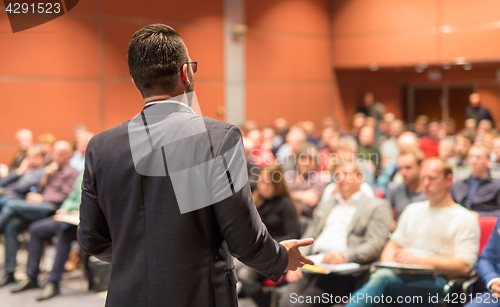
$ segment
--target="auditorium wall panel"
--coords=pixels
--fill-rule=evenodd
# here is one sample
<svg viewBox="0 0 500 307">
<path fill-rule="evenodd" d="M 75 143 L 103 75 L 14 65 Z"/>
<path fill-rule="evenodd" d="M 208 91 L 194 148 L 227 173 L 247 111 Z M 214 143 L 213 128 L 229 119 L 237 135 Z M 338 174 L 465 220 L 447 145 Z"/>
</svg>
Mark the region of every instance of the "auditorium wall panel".
<svg viewBox="0 0 500 307">
<path fill-rule="evenodd" d="M 167 1 L 167 3 L 149 0 L 138 2 L 111 0 L 86 0 L 79 3 L 72 11 L 57 19 L 32 29 L 13 34 L 2 4 L 0 10 L 0 163 L 9 163 L 16 149 L 14 133 L 20 128 L 32 129 L 36 140 L 41 133 L 52 132 L 57 138 L 73 140 L 73 127 L 77 124 L 84 124 L 92 131 L 97 133 L 129 119 L 142 109 L 142 98 L 134 86 L 128 73 L 127 52 L 129 41 L 133 33 L 145 25 L 156 23 L 169 24 L 179 31 L 188 46 L 192 60 L 200 62 L 196 78 L 195 88 L 201 104 L 203 113 L 219 119 L 224 117 L 215 111 L 224 104 L 223 69 L 223 11 L 222 0 L 197 1 L 189 0 L 181 2 Z"/>
<path fill-rule="evenodd" d="M 246 2 L 246 22 L 249 28 L 246 38 L 247 50 L 246 59 L 247 94 L 246 109 L 247 119 L 255 120 L 261 125 L 269 125 L 278 117 L 284 117 L 291 124 L 301 120 L 312 120 L 320 130 L 323 117 L 334 113 L 343 122 L 344 109 L 340 101 L 330 57 L 330 9 L 328 1 L 288 0 L 257 0 Z"/>
</svg>

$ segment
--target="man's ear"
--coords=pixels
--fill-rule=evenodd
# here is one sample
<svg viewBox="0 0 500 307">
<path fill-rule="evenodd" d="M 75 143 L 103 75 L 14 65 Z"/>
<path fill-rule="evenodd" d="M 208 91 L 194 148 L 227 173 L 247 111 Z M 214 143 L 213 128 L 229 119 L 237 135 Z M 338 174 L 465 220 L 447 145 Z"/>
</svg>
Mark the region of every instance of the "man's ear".
<svg viewBox="0 0 500 307">
<path fill-rule="evenodd" d="M 191 84 L 190 83 L 188 72 L 188 64 L 183 64 L 181 71 L 181 78 L 183 82 L 187 85 Z"/>
</svg>

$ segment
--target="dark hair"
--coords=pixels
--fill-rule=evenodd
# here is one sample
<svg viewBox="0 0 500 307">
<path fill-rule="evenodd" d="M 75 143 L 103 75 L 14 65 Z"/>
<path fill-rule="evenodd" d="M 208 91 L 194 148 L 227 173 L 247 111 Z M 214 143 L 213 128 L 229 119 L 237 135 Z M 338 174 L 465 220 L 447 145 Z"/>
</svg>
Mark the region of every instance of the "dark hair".
<svg viewBox="0 0 500 307">
<path fill-rule="evenodd" d="M 143 97 L 171 92 L 177 85 L 177 75 L 182 65 L 188 61 L 187 49 L 184 44 L 179 34 L 172 28 L 166 25 L 160 24 L 152 24 L 137 31 L 131 38 L 128 51 L 128 61 L 129 71 L 136 85 Z"/>
</svg>

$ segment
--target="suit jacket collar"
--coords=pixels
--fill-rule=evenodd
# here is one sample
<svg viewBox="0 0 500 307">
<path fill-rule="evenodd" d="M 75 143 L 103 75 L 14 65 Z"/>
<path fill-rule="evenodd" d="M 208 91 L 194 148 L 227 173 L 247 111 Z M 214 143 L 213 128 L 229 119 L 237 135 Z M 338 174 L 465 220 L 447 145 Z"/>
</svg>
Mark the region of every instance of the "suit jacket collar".
<svg viewBox="0 0 500 307">
<path fill-rule="evenodd" d="M 143 111 L 148 108 L 154 105 L 163 104 L 168 104 L 179 105 L 182 107 L 187 109 L 187 111 L 192 112 L 190 113 L 196 114 L 188 105 L 182 102 L 180 102 L 172 98 L 167 100 L 154 101 L 148 102 L 143 109 Z M 181 110 L 179 107 L 178 110 Z"/>
</svg>

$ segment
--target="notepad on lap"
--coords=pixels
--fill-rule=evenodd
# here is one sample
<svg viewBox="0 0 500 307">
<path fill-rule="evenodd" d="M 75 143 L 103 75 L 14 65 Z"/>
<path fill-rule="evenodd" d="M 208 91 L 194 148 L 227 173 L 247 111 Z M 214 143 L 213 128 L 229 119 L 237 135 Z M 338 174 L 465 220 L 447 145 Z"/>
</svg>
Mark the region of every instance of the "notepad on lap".
<svg viewBox="0 0 500 307">
<path fill-rule="evenodd" d="M 331 264 L 321 263 L 325 255 L 324 253 L 320 254 L 312 255 L 308 256 L 316 265 L 304 265 L 303 270 L 314 273 L 324 274 L 335 273 L 339 273 L 356 270 L 356 269 L 360 268 L 360 265 L 356 263 Z"/>
</svg>

